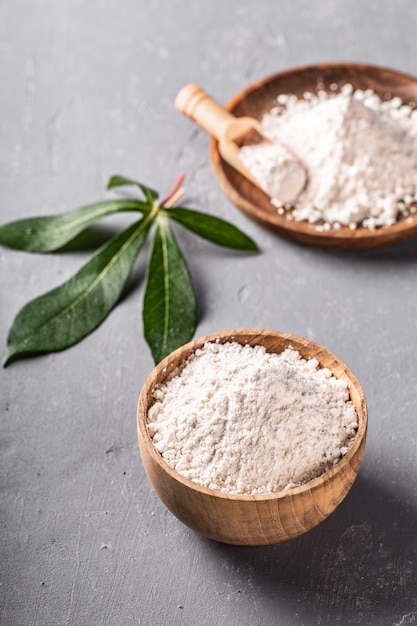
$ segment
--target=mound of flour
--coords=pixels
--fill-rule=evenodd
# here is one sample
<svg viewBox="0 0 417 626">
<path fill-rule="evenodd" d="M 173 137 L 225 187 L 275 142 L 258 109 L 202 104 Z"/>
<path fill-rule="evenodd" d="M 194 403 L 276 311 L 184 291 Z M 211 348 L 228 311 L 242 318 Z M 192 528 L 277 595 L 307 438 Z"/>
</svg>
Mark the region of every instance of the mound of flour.
<svg viewBox="0 0 417 626">
<path fill-rule="evenodd" d="M 400 217 L 416 210 L 411 206 L 417 199 L 417 110 L 403 103 L 398 97 L 384 102 L 371 90 L 353 90 L 352 85 L 345 85 L 338 94 L 321 91 L 316 95 L 307 92 L 302 100 L 293 95 L 280 95 L 274 108 L 262 118 L 262 124 L 267 135 L 289 148 L 306 166 L 309 178 L 307 186 L 297 199 L 288 216 L 298 221 L 306 220 L 324 229 L 347 225 L 354 228 L 360 225 L 370 228 L 391 225 Z M 277 210 L 283 214 L 289 209 L 276 199 Z"/>
<path fill-rule="evenodd" d="M 203 486 L 234 494 L 250 494 L 274 492 L 305 483 L 334 465 L 349 449 L 357 430 L 357 416 L 345 382 L 334 377 L 328 369 L 319 367 L 316 359 L 305 360 L 294 349 L 288 349 L 280 354 L 269 354 L 261 347 L 242 346 L 234 342 L 222 344 L 210 342 L 190 356 L 183 366 L 175 370 L 165 383 L 155 388 L 153 395 L 154 402 L 148 413 L 148 429 L 156 449 L 170 466 L 182 475 Z"/>
</svg>

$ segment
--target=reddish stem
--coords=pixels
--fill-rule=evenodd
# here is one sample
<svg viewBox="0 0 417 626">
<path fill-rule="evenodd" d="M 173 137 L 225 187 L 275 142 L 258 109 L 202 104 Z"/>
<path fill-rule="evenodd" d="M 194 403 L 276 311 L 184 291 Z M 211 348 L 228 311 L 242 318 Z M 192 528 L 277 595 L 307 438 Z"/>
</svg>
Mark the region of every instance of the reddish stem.
<svg viewBox="0 0 417 626">
<path fill-rule="evenodd" d="M 167 196 L 160 202 L 160 206 L 163 207 L 177 192 L 180 188 L 185 178 L 185 174 L 181 173 L 179 177 L 173 188 Z"/>
</svg>

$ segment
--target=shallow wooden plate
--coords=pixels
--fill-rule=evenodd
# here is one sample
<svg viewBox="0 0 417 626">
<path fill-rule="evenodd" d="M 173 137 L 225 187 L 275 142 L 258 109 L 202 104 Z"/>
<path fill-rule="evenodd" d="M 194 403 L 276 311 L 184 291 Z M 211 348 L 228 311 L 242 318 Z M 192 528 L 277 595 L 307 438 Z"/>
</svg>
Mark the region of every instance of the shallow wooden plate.
<svg viewBox="0 0 417 626">
<path fill-rule="evenodd" d="M 279 94 L 291 93 L 301 97 L 305 91 L 317 92 L 320 88 L 330 93 L 330 86 L 335 84 L 339 87 L 349 82 L 356 89 L 364 89 L 371 88 L 381 99 L 389 99 L 398 95 L 406 104 L 417 103 L 417 78 L 386 68 L 362 64 L 344 63 L 327 63 L 319 65 L 300 67 L 264 78 L 238 93 L 225 107 L 237 116 L 247 115 L 260 120 L 265 113 L 270 110 Z M 249 217 L 270 228 L 282 236 L 304 244 L 345 249 L 366 249 L 395 243 L 417 235 L 417 214 L 400 219 L 395 225 L 372 230 L 362 227 L 352 230 L 346 227 L 326 232 L 319 232 L 314 225 L 304 222 L 290 221 L 279 215 L 267 196 L 225 162 L 219 155 L 217 141 L 213 139 L 209 150 L 213 169 L 220 186 L 231 202 Z"/>
</svg>

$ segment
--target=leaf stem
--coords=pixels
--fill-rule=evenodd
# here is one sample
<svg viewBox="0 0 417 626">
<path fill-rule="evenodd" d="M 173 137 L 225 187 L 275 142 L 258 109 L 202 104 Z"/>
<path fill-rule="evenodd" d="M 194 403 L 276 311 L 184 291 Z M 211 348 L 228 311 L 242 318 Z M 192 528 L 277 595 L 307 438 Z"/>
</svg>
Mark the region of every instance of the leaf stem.
<svg viewBox="0 0 417 626">
<path fill-rule="evenodd" d="M 170 197 L 165 203 L 163 207 L 165 209 L 169 209 L 173 207 L 185 193 L 185 189 L 181 186 L 175 193 L 170 196 Z"/>
<path fill-rule="evenodd" d="M 173 188 L 167 196 L 159 203 L 161 207 L 168 208 L 172 207 L 176 202 L 186 191 L 180 187 L 185 179 L 185 174 L 181 173 Z"/>
</svg>

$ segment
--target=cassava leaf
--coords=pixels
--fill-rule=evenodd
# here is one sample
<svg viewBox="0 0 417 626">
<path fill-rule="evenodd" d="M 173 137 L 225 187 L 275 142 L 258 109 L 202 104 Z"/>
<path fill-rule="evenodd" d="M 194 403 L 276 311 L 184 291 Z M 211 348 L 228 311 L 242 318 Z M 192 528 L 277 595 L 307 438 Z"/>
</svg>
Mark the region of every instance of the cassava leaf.
<svg viewBox="0 0 417 626">
<path fill-rule="evenodd" d="M 132 179 L 117 175 L 110 177 L 108 189 L 124 185 L 136 185 L 142 192 L 146 200 L 128 199 L 108 200 L 59 215 L 15 221 L 0 227 L 0 244 L 29 252 L 46 252 L 61 248 L 94 222 L 107 215 L 123 211 L 136 211 L 145 215 L 140 220 L 102 246 L 75 275 L 59 287 L 30 302 L 17 314 L 10 331 L 3 366 L 22 355 L 61 350 L 75 344 L 96 328 L 105 318 L 118 301 L 139 252 L 152 225 L 156 222 L 156 232 L 147 273 L 147 281 L 142 312 L 145 338 L 156 363 L 192 338 L 197 324 L 197 302 L 187 265 L 174 236 L 169 220 L 173 219 L 196 234 L 216 244 L 231 248 L 254 252 L 258 251 L 256 244 L 236 227 L 222 219 L 187 208 L 172 208 L 183 191 L 181 187 L 184 176 L 180 176 L 172 191 L 160 202 L 158 192 Z"/>
<path fill-rule="evenodd" d="M 127 281 L 135 260 L 144 242 L 153 220 L 149 215 L 135 223 L 101 247 L 96 253 L 74 276 L 57 288 L 28 303 L 16 316 L 9 334 L 7 351 L 3 362 L 4 366 L 11 360 L 21 355 L 62 350 L 78 342 L 97 327 L 105 318 L 117 302 Z"/>
<path fill-rule="evenodd" d="M 188 229 L 200 236 L 212 242 L 225 247 L 247 251 L 259 252 L 259 249 L 253 240 L 232 224 L 224 220 L 202 212 L 186 208 L 176 207 L 165 211 L 166 215 L 172 219 L 178 222 Z"/>
<path fill-rule="evenodd" d="M 116 187 L 128 185 L 133 185 L 139 187 L 147 200 L 151 204 L 158 199 L 159 195 L 156 191 L 151 188 L 140 183 L 132 179 L 116 174 L 112 176 L 109 180 L 107 185 L 107 189 L 109 190 Z"/>
<path fill-rule="evenodd" d="M 100 202 L 58 215 L 24 219 L 8 223 L 0 227 L 0 244 L 15 249 L 30 252 L 47 252 L 56 250 L 67 243 L 93 223 L 105 216 L 119 212 L 130 211 L 149 212 L 152 208 L 140 200 L 132 199 L 119 199 Z"/>
<path fill-rule="evenodd" d="M 194 333 L 197 322 L 197 303 L 189 272 L 185 261 L 176 241 L 169 223 L 165 215 L 159 214 L 157 218 L 157 225 L 150 262 L 148 268 L 147 280 L 143 308 L 143 321 L 145 337 L 156 364 L 172 351 L 190 340 Z"/>
</svg>

